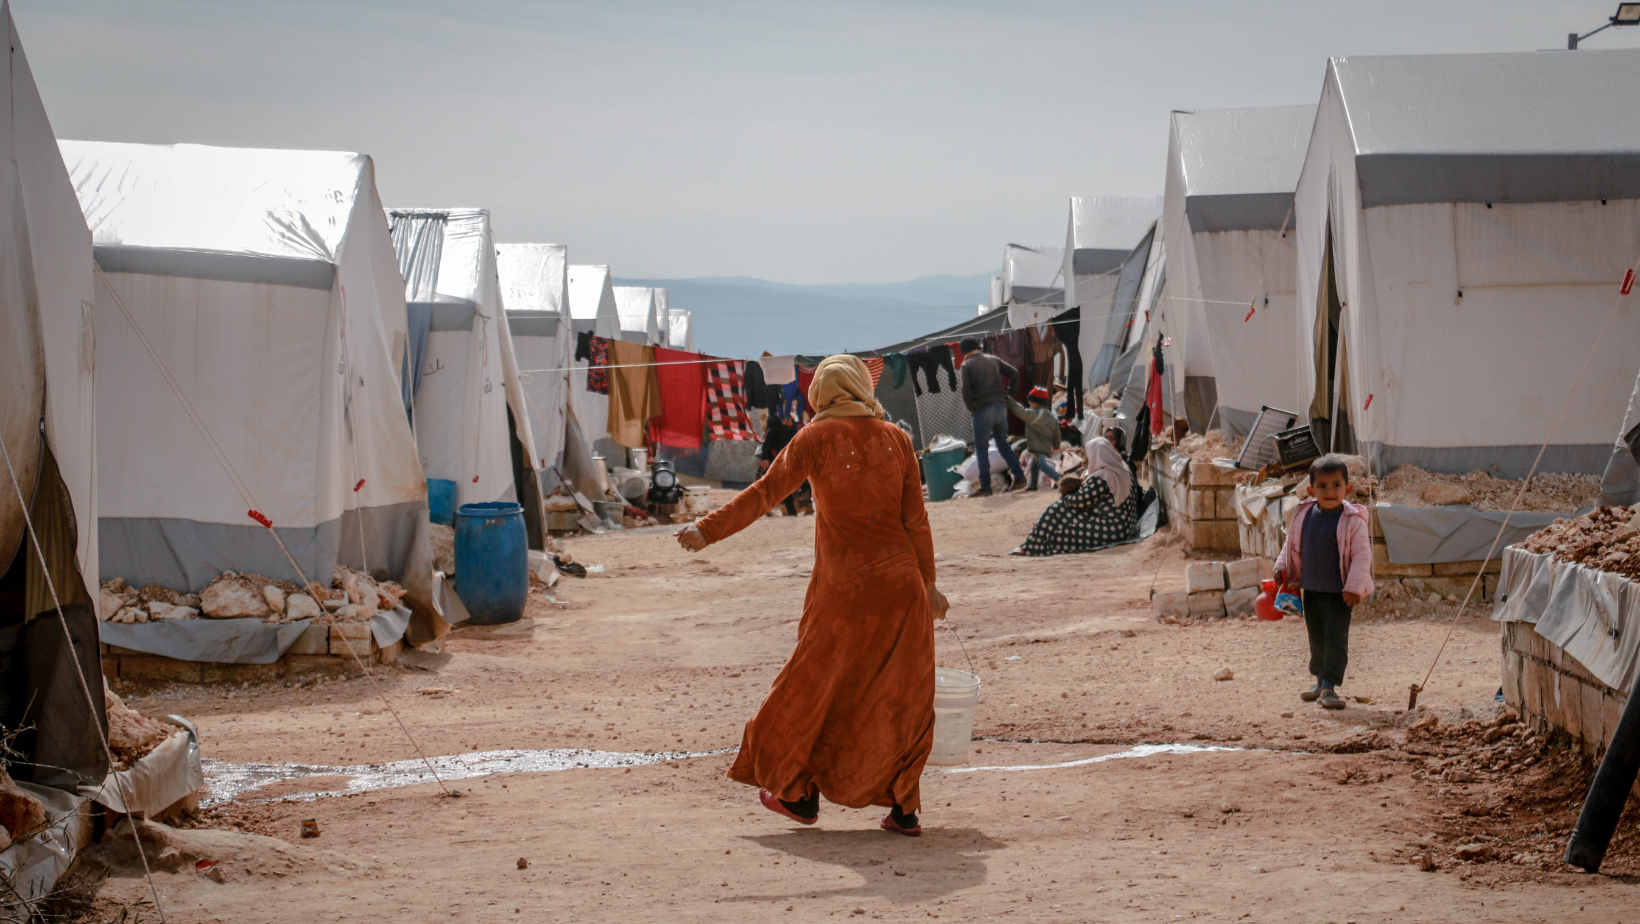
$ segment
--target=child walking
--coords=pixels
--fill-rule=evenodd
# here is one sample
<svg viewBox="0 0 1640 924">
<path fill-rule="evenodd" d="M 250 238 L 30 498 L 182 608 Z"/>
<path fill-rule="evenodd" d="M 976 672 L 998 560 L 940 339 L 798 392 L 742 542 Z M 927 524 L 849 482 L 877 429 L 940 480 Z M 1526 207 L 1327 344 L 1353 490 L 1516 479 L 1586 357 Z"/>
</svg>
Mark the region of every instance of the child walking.
<svg viewBox="0 0 1640 924">
<path fill-rule="evenodd" d="M 1059 422 L 1050 408 L 1051 396 L 1046 388 L 1039 386 L 1031 389 L 1028 395 L 1029 408 L 1020 404 L 1010 396 L 1005 396 L 1005 402 L 1014 415 L 1020 418 L 1026 427 L 1026 447 L 1032 456 L 1027 491 L 1038 491 L 1039 476 L 1045 476 L 1050 487 L 1061 478 L 1049 459 L 1050 454 L 1059 448 L 1061 439 Z"/>
<path fill-rule="evenodd" d="M 1273 568 L 1278 584 L 1285 584 L 1291 576 L 1301 589 L 1310 650 L 1309 672 L 1317 682 L 1299 696 L 1305 702 L 1317 701 L 1326 709 L 1343 709 L 1346 705 L 1335 689 L 1343 683 L 1348 656 L 1348 635 L 1353 608 L 1374 591 L 1368 508 L 1344 500 L 1350 490 L 1348 469 L 1343 457 L 1325 455 L 1310 464 L 1308 492 L 1311 498 L 1301 502 L 1295 511 L 1285 544 Z"/>
</svg>

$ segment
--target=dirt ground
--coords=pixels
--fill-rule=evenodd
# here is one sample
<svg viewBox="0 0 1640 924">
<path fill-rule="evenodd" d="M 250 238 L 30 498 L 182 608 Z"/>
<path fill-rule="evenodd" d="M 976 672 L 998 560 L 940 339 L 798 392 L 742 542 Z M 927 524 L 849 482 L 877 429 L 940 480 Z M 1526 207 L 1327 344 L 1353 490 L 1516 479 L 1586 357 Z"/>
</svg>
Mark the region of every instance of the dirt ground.
<svg viewBox="0 0 1640 924">
<path fill-rule="evenodd" d="M 1557 863 L 1587 769 L 1566 751 L 1506 725 L 1491 741 L 1501 652 L 1494 623 L 1466 616 L 1458 625 L 1415 716 L 1398 713 L 1447 630 L 1447 607 L 1410 621 L 1358 617 L 1352 635 L 1348 709 L 1333 714 L 1300 702 L 1307 648 L 1301 625 L 1234 620 L 1163 626 L 1150 613 L 1148 592 L 1182 587 L 1184 557 L 1167 534 L 1098 554 L 1042 559 L 1007 558 L 1051 497 L 1029 494 L 931 505 L 941 585 L 951 600 L 950 630 L 938 630 L 941 663 L 975 669 L 985 682 L 969 765 L 956 771 L 930 767 L 924 779 L 924 837 L 910 840 L 877 830 L 880 811 L 823 806 L 820 824 L 802 829 L 758 807 L 754 791 L 724 778 L 734 745 L 790 649 L 811 563 L 811 518 L 769 518 L 703 554 L 684 553 L 665 527 L 570 540 L 576 559 L 607 570 L 534 595 L 524 624 L 457 630 L 436 653 L 418 652 L 375 676 L 426 755 L 530 748 L 724 752 L 633 767 L 493 775 L 454 782 L 459 798 L 430 783 L 302 802 L 300 794 L 339 786 L 336 776 L 285 781 L 205 813 L 201 825 L 253 833 L 213 842 L 226 882 L 210 880 L 187 863 L 155 877 L 171 922 L 819 920 L 833 918 L 1059 921 L 1635 921 L 1640 850 L 1619 845 L 1604 875 L 1581 875 Z M 353 766 L 417 756 L 365 678 L 234 686 L 121 689 L 135 710 L 188 716 L 199 724 L 208 758 Z M 108 847 L 88 867 L 101 884 L 85 920 L 154 919 L 140 873 Z M 1139 745 L 1172 743 L 1228 749 L 1089 761 Z M 323 835 L 301 840 L 299 824 L 316 818 Z M 1442 720 L 1433 732 L 1408 727 L 1431 713 Z M 1428 853 L 1432 872 L 1408 861 Z"/>
</svg>

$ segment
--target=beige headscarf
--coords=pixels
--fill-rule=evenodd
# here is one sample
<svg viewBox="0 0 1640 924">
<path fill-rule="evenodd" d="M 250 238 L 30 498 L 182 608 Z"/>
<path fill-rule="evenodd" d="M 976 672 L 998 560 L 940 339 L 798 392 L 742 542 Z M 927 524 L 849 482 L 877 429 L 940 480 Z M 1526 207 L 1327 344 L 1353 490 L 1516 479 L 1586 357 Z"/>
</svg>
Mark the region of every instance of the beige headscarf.
<svg viewBox="0 0 1640 924">
<path fill-rule="evenodd" d="M 815 411 L 815 420 L 833 417 L 874 417 L 887 420 L 887 413 L 873 395 L 873 386 L 869 372 L 859 358 L 848 354 L 839 354 L 827 358 L 820 363 L 808 390 L 808 402 Z"/>
<path fill-rule="evenodd" d="M 1085 446 L 1089 474 L 1103 479 L 1109 487 L 1115 504 L 1119 506 L 1125 502 L 1132 485 L 1132 474 L 1119 452 L 1109 440 L 1101 436 L 1088 440 Z"/>
</svg>

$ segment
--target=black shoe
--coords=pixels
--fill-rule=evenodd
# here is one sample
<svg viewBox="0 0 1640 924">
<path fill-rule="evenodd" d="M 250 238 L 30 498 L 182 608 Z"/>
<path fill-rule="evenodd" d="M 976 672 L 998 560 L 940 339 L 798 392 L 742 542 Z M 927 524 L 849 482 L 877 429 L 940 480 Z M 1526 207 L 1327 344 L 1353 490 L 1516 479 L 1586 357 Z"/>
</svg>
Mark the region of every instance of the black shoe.
<svg viewBox="0 0 1640 924">
<path fill-rule="evenodd" d="M 1036 492 L 1040 489 L 1036 486 L 1030 486 L 1025 489 L 1026 493 L 1032 492 Z"/>
<path fill-rule="evenodd" d="M 1300 694 L 1301 700 L 1305 702 L 1314 702 L 1319 698 L 1323 689 L 1318 681 L 1313 687 L 1305 691 Z"/>
<path fill-rule="evenodd" d="M 995 495 L 991 488 L 982 488 L 975 492 L 972 496 L 977 497 L 991 497 Z"/>
<path fill-rule="evenodd" d="M 1329 687 L 1321 692 L 1319 699 L 1319 703 L 1323 708 L 1337 710 L 1345 709 L 1345 703 L 1343 699 L 1338 696 L 1334 688 Z"/>
</svg>

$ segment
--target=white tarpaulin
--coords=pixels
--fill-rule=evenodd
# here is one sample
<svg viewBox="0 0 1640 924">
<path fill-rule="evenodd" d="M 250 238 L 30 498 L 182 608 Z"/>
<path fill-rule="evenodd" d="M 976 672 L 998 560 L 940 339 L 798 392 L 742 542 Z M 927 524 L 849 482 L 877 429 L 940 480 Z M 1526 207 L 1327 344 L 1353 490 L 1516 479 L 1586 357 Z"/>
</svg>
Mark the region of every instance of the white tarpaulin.
<svg viewBox="0 0 1640 924">
<path fill-rule="evenodd" d="M 613 291 L 618 315 L 620 319 L 622 339 L 648 345 L 663 344 L 664 340 L 657 303 L 656 289 L 647 287 L 614 286 Z"/>
<path fill-rule="evenodd" d="M 697 352 L 691 312 L 683 309 L 669 309 L 669 332 L 667 346 L 672 349 L 690 352 Z"/>
<path fill-rule="evenodd" d="M 96 294 L 101 574 L 196 592 L 225 570 L 298 580 L 272 537 L 246 514 L 250 505 L 270 520 L 307 577 L 327 582 L 337 562 L 398 580 L 416 611 L 433 619 L 426 486 L 402 403 L 400 376 L 408 331 L 403 288 L 369 158 L 358 154 L 64 141 L 61 145 L 106 278 Z M 189 406 L 201 417 L 232 470 L 226 472 L 190 419 Z M 432 621 L 411 634 L 416 642 L 441 631 Z M 152 359 L 121 304 L 160 356 Z"/>
<path fill-rule="evenodd" d="M 1557 425 L 1539 471 L 1599 473 L 1606 467 L 1636 372 L 1632 345 L 1640 340 L 1640 312 L 1624 304 L 1601 338 L 1626 270 L 1640 254 L 1640 119 L 1630 97 L 1640 82 L 1640 50 L 1333 58 L 1328 65 L 1314 130 L 1296 197 L 1298 315 L 1293 369 L 1300 413 L 1329 420 L 1334 446 L 1365 453 L 1380 473 L 1407 462 L 1434 471 L 1461 473 L 1480 468 L 1511 479 L 1527 473 L 1588 356 L 1590 360 L 1575 399 Z"/>
<path fill-rule="evenodd" d="M 1001 281 L 1002 304 L 1008 305 L 1010 324 L 1017 329 L 1040 323 L 1065 309 L 1064 284 L 1062 274 L 1064 255 L 1062 247 L 1007 244 L 1003 253 Z"/>
<path fill-rule="evenodd" d="M 1640 586 L 1620 575 L 1586 568 L 1579 564 L 1554 561 L 1551 556 L 1508 547 L 1504 552 L 1493 617 L 1498 622 L 1520 621 L 1533 624 L 1535 631 L 1586 667 L 1593 677 L 1624 694 L 1632 689 L 1640 659 Z"/>
<path fill-rule="evenodd" d="M 1122 267 L 1136 247 L 1145 239 L 1162 210 L 1161 197 L 1071 197 L 1066 241 L 1060 277 L 1064 284 L 1064 304 L 1066 308 L 1080 308 L 1079 344 L 1084 364 L 1084 374 L 1091 380 L 1091 363 L 1098 355 L 1112 308 L 1112 302 Z M 1033 324 L 1051 316 L 1045 310 Z M 1012 309 L 1009 320 L 1017 327 L 1025 326 L 1014 321 Z"/>
<path fill-rule="evenodd" d="M 1290 363 L 1295 350 L 1295 241 L 1291 207 L 1317 108 L 1313 105 L 1173 112 L 1169 147 L 1165 209 L 1169 262 L 1165 299 L 1167 323 L 1160 328 L 1174 343 L 1164 351 L 1170 362 L 1174 389 L 1183 393 L 1192 430 L 1222 429 L 1228 436 L 1246 434 L 1263 405 L 1289 409 L 1298 402 Z"/>
</svg>

